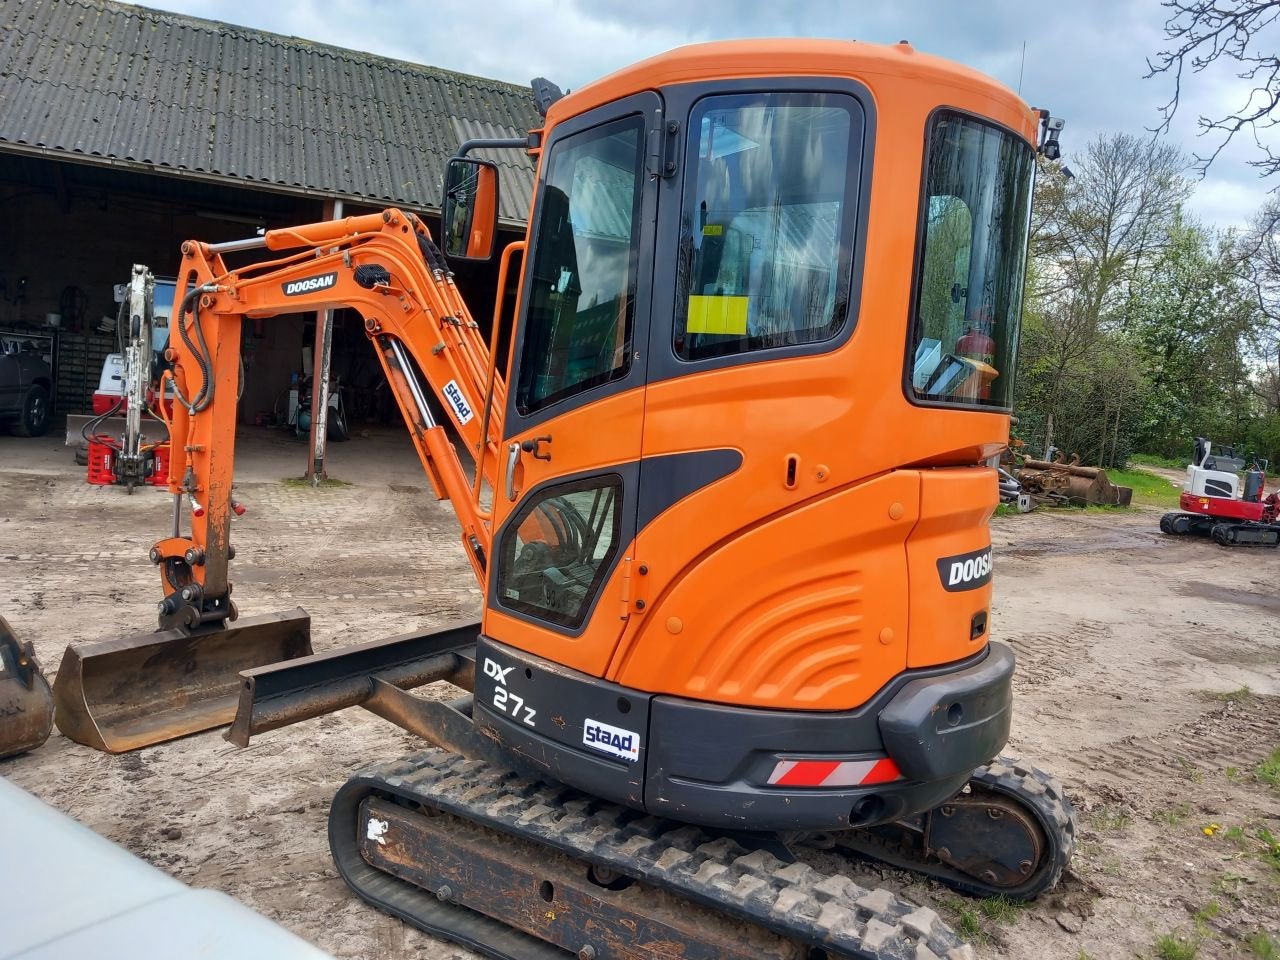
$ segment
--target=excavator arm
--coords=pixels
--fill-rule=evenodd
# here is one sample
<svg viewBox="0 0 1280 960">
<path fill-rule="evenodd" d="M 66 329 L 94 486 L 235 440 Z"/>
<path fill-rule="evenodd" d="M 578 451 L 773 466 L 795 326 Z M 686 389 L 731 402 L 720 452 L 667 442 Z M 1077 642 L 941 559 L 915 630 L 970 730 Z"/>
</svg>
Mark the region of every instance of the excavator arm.
<svg viewBox="0 0 1280 960">
<path fill-rule="evenodd" d="M 491 542 L 491 517 L 483 502 L 483 484 L 493 485 L 506 385 L 493 371 L 489 350 L 425 224 L 414 214 L 390 208 L 381 213 L 270 231 L 260 238 L 221 244 L 184 243 L 169 349 L 175 393 L 169 487 L 175 498 L 172 536 L 157 542 L 150 552 L 162 575 L 161 628 L 191 629 L 236 618 L 227 566 L 233 555 L 229 522 L 246 508 L 233 497 L 236 410 L 243 374 L 240 351 L 243 320 L 346 306 L 357 310 L 401 411 L 436 498 L 450 500 L 460 522 L 462 542 L 477 579 L 484 585 Z M 426 391 L 433 392 L 477 464 L 469 477 L 443 425 L 436 421 Z M 232 270 L 223 255 L 251 249 L 282 252 L 282 257 Z M 184 512 L 190 515 L 190 533 L 182 534 Z"/>
</svg>

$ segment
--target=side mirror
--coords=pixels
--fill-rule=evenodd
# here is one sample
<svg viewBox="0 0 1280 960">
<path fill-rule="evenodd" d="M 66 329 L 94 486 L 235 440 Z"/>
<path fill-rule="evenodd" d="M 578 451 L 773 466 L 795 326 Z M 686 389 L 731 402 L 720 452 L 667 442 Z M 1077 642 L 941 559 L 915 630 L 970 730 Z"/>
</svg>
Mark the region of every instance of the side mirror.
<svg viewBox="0 0 1280 960">
<path fill-rule="evenodd" d="M 484 261 L 491 258 L 495 248 L 498 210 L 498 181 L 497 168 L 492 162 L 468 158 L 451 158 L 447 167 L 442 212 L 444 251 L 449 258 Z"/>
</svg>

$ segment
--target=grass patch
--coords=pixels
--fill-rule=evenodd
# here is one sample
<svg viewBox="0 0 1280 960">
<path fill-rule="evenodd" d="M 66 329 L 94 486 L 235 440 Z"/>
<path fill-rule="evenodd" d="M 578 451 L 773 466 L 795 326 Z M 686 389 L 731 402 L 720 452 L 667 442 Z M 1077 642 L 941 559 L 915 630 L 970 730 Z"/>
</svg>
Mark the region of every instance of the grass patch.
<svg viewBox="0 0 1280 960">
<path fill-rule="evenodd" d="M 1208 903 L 1194 914 L 1194 919 L 1198 929 L 1203 932 L 1207 932 L 1207 926 L 1209 921 L 1215 918 L 1219 915 L 1221 909 L 1220 904 L 1216 899 Z"/>
<path fill-rule="evenodd" d="M 997 505 L 994 516 L 1018 516 L 1019 512 L 1015 504 L 1001 503 Z"/>
<path fill-rule="evenodd" d="M 1252 701 L 1253 697 L 1253 692 L 1249 686 L 1245 685 L 1235 690 L 1229 691 L 1213 691 L 1207 692 L 1207 696 L 1211 699 L 1222 702 L 1231 702 L 1246 703 Z"/>
<path fill-rule="evenodd" d="M 1249 882 L 1248 878 L 1239 874 L 1227 873 L 1214 881 L 1210 890 L 1217 896 L 1228 898 L 1238 903 L 1241 899 L 1240 895 L 1244 885 Z"/>
<path fill-rule="evenodd" d="M 1158 938 L 1155 944 L 1155 955 L 1162 960 L 1195 960 L 1198 953 L 1199 945 L 1196 941 L 1173 934 L 1165 934 Z"/>
<path fill-rule="evenodd" d="M 1136 453 L 1130 455 L 1128 459 L 1130 463 L 1135 464 L 1185 470 L 1187 464 L 1186 460 L 1171 457 L 1167 457 L 1151 454 Z"/>
<path fill-rule="evenodd" d="M 1190 805 L 1185 803 L 1169 809 L 1158 811 L 1153 814 L 1153 819 L 1170 826 L 1177 826 L 1186 821 L 1190 814 L 1191 810 Z"/>
<path fill-rule="evenodd" d="M 1190 762 L 1183 758 L 1178 758 L 1178 763 L 1189 780 L 1199 785 L 1203 780 L 1203 771 Z"/>
<path fill-rule="evenodd" d="M 284 486 L 291 488 L 309 488 L 313 486 L 311 481 L 303 477 L 288 477 L 281 480 Z M 326 478 L 317 485 L 321 488 L 341 488 L 353 486 L 350 482 L 335 478 Z"/>
<path fill-rule="evenodd" d="M 1254 770 L 1254 775 L 1260 782 L 1276 788 L 1280 788 L 1280 748 L 1275 748 L 1267 759 Z"/>
<path fill-rule="evenodd" d="M 1280 960 L 1280 945 L 1264 932 L 1258 932 L 1249 941 L 1249 947 L 1254 956 L 1263 960 Z"/>
<path fill-rule="evenodd" d="M 1022 905 L 1001 896 L 980 900 L 958 899 L 944 900 L 939 904 L 946 915 L 953 930 L 967 942 L 980 945 L 994 942 L 993 925 L 1012 923 L 1016 920 Z"/>
<path fill-rule="evenodd" d="M 984 929 L 981 917 L 977 911 L 967 905 L 953 905 L 955 916 L 954 929 L 961 938 L 971 943 L 985 943 L 990 942 L 991 938 L 988 932 Z"/>
<path fill-rule="evenodd" d="M 1128 827 L 1131 821 L 1131 817 L 1123 811 L 1105 804 L 1089 815 L 1092 825 L 1101 832 L 1112 833 L 1121 833 Z"/>
<path fill-rule="evenodd" d="M 1280 872 L 1280 841 L 1266 828 L 1259 828 L 1256 838 L 1261 841 L 1264 847 L 1261 858 L 1266 863 L 1270 864 L 1276 871 Z"/>
<path fill-rule="evenodd" d="M 982 914 L 995 922 L 1004 924 L 1014 922 L 1017 918 L 1019 911 L 1024 906 L 1003 896 L 997 896 L 978 901 L 978 907 Z"/>
<path fill-rule="evenodd" d="M 1181 489 L 1169 480 L 1141 469 L 1107 471 L 1108 479 L 1116 485 L 1131 487 L 1133 491 L 1133 504 L 1166 508 L 1176 508 L 1179 504 Z"/>
<path fill-rule="evenodd" d="M 1243 847 L 1247 844 L 1247 837 L 1243 828 L 1237 825 L 1227 828 L 1224 832 L 1224 838 L 1230 842 L 1238 846 Z"/>
</svg>

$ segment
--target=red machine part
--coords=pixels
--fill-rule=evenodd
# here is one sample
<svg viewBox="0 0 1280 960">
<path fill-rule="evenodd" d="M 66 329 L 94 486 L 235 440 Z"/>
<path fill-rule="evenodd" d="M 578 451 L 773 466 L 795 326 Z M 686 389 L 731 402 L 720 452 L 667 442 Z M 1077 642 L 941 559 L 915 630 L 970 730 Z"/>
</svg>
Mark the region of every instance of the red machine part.
<svg viewBox="0 0 1280 960">
<path fill-rule="evenodd" d="M 1187 512 L 1227 520 L 1260 522 L 1264 519 L 1265 504 L 1261 502 L 1252 502 L 1223 498 L 1198 496 L 1184 491 L 1180 497 L 1180 508 Z"/>
<path fill-rule="evenodd" d="M 114 485 L 116 481 L 114 467 L 115 450 L 103 443 L 90 441 L 87 462 L 87 482 L 92 485 Z M 169 445 L 165 443 L 154 448 L 155 464 L 152 474 L 146 480 L 147 485 L 163 486 L 167 484 L 169 457 Z"/>
</svg>

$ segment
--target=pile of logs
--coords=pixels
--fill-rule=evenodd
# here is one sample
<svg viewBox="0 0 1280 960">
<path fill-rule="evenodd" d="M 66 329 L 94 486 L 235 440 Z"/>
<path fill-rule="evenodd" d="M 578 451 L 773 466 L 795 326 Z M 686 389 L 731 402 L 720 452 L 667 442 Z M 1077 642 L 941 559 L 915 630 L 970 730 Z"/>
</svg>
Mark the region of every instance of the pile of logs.
<svg viewBox="0 0 1280 960">
<path fill-rule="evenodd" d="M 1016 475 L 1023 488 L 1039 503 L 1069 504 L 1074 506 L 1107 505 L 1130 506 L 1133 489 L 1110 483 L 1104 468 L 1026 459 L 1016 471 Z"/>
</svg>

